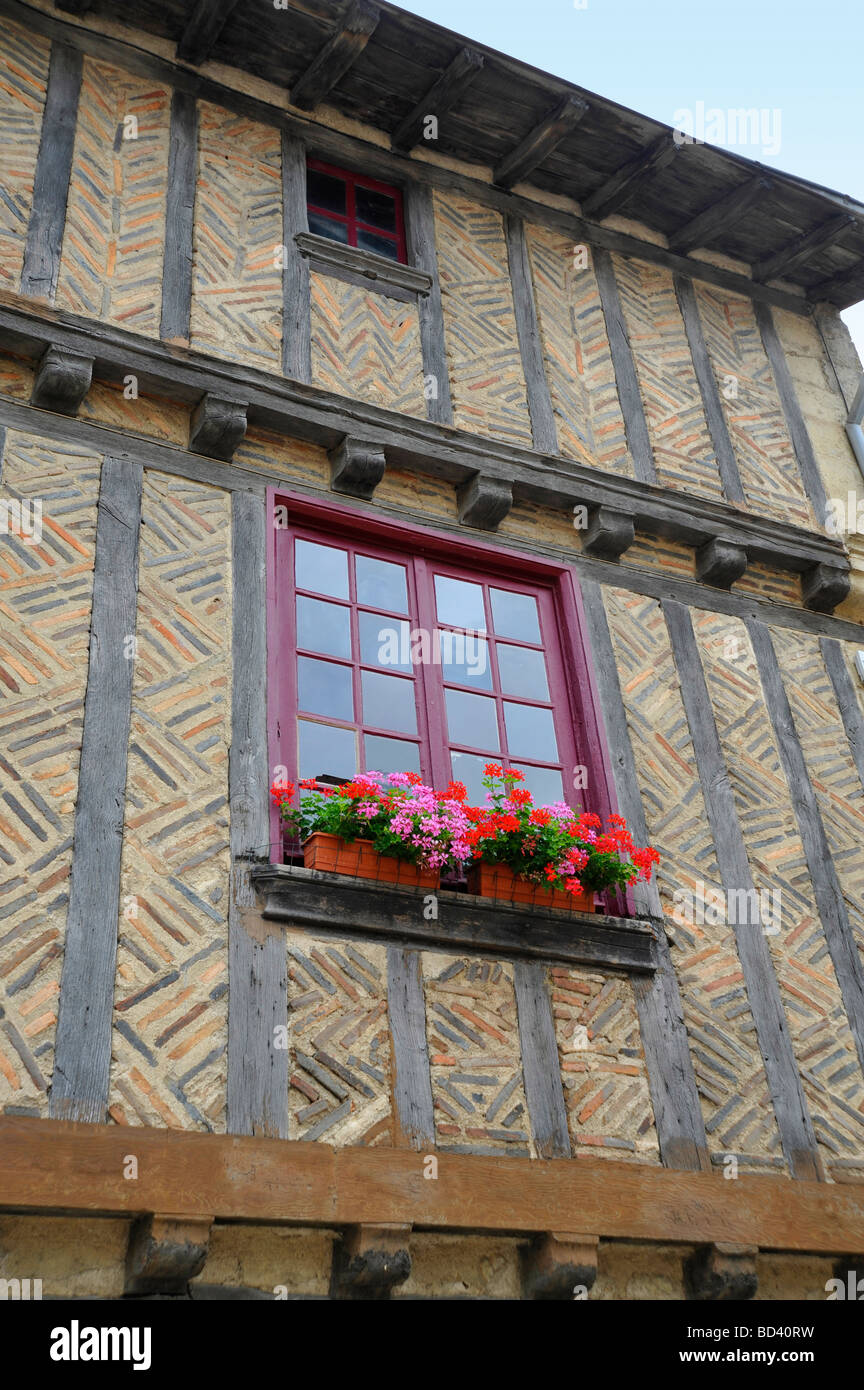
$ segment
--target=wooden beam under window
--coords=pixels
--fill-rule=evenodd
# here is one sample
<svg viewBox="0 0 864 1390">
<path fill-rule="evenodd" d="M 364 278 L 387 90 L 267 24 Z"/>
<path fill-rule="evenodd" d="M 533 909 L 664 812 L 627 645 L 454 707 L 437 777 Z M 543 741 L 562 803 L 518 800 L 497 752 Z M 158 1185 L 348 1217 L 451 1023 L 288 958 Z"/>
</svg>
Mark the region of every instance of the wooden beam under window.
<svg viewBox="0 0 864 1390">
<path fill-rule="evenodd" d="M 539 166 L 583 117 L 589 108 L 587 102 L 571 94 L 566 97 L 535 126 L 495 167 L 493 181 L 502 188 L 510 188 L 523 179 L 534 169 Z"/>
<path fill-rule="evenodd" d="M 237 5 L 238 0 L 197 0 L 177 47 L 177 59 L 199 66 L 207 61 L 224 27 Z"/>
<path fill-rule="evenodd" d="M 344 18 L 341 28 L 332 35 L 291 89 L 290 98 L 292 105 L 310 111 L 321 103 L 363 51 L 378 24 L 380 11 L 366 0 L 354 0 Z"/>
<path fill-rule="evenodd" d="M 466 47 L 461 50 L 391 136 L 391 145 L 394 150 L 409 152 L 419 140 L 427 117 L 434 116 L 440 124 L 441 118 L 455 106 L 464 92 L 483 68 L 485 59 L 475 50 Z"/>
<path fill-rule="evenodd" d="M 836 242 L 845 229 L 857 222 L 852 214 L 840 213 L 807 233 L 800 236 L 776 253 L 755 263 L 752 268 L 753 280 L 764 281 L 776 278 L 796 267 L 803 262 L 827 249 Z"/>
<path fill-rule="evenodd" d="M 585 216 L 601 220 L 622 206 L 640 186 L 669 164 L 676 155 L 680 148 L 670 136 L 665 133 L 646 150 L 620 167 L 609 179 L 582 202 L 582 211 Z"/>
<path fill-rule="evenodd" d="M 744 216 L 754 202 L 771 189 L 773 183 L 770 179 L 760 175 L 755 177 L 715 202 L 668 237 L 670 248 L 679 251 L 688 251 L 694 247 L 707 246 L 723 232 L 727 231 Z"/>
</svg>

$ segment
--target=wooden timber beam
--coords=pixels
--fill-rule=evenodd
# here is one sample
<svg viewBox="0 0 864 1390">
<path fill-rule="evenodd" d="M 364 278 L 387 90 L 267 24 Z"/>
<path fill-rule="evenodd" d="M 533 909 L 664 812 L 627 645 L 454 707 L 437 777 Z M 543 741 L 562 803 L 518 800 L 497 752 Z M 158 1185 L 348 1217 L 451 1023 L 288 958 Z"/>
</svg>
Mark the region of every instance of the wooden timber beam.
<svg viewBox="0 0 864 1390">
<path fill-rule="evenodd" d="M 595 191 L 582 201 L 582 212 L 587 217 L 602 220 L 623 205 L 643 183 L 670 163 L 682 147 L 676 144 L 672 137 L 665 133 L 645 151 L 623 165 Z"/>
<path fill-rule="evenodd" d="M 310 111 L 321 103 L 364 50 L 379 21 L 380 11 L 366 0 L 353 0 L 342 21 L 341 26 L 327 41 L 306 70 L 292 87 L 290 97 L 292 105 Z"/>
<path fill-rule="evenodd" d="M 197 0 L 177 47 L 177 56 L 179 60 L 198 66 L 207 61 L 224 27 L 237 5 L 238 0 Z"/>
<path fill-rule="evenodd" d="M 764 176 L 758 175 L 715 202 L 668 237 L 670 248 L 676 251 L 688 251 L 695 247 L 707 246 L 723 232 L 727 231 L 744 216 L 754 202 L 772 187 L 772 181 Z"/>
<path fill-rule="evenodd" d="M 76 15 L 82 15 L 88 12 L 92 5 L 92 0 L 56 0 L 57 8 L 62 11 Z"/>
<path fill-rule="evenodd" d="M 836 242 L 842 233 L 857 220 L 853 215 L 841 213 L 829 219 L 808 233 L 801 235 L 776 253 L 757 262 L 752 266 L 753 280 L 765 281 L 777 278 L 786 273 L 811 257 L 827 249 Z"/>
<path fill-rule="evenodd" d="M 441 118 L 455 106 L 461 96 L 483 68 L 485 60 L 481 54 L 465 46 L 456 56 L 391 136 L 391 147 L 406 154 L 419 142 L 427 116 L 434 116 L 440 124 Z"/>
<path fill-rule="evenodd" d="M 833 276 L 823 280 L 812 286 L 808 292 L 808 300 L 813 301 L 839 302 L 840 307 L 856 302 L 864 296 L 864 259 L 859 259 L 856 263 Z"/>
<path fill-rule="evenodd" d="M 180 1211 L 189 1218 L 338 1226 L 398 1224 L 433 1230 L 475 1230 L 538 1234 L 550 1231 L 575 1231 L 591 1236 L 704 1245 L 711 1242 L 752 1245 L 777 1250 L 856 1254 L 864 1248 L 864 1185 L 823 1183 L 744 1175 L 731 1185 L 719 1175 L 588 1158 L 547 1160 L 437 1153 L 439 1181 L 424 1180 L 424 1154 L 407 1149 L 347 1147 L 336 1150 L 325 1144 L 136 1127 L 134 1137 L 140 1177 L 133 1183 L 122 1178 L 130 1131 L 118 1126 L 79 1124 L 0 1115 L 0 1165 L 3 1209 L 136 1216 Z"/>
<path fill-rule="evenodd" d="M 581 120 L 589 109 L 588 103 L 570 93 L 538 123 L 495 167 L 493 181 L 502 188 L 509 189 L 522 180 L 534 169 L 539 166 Z"/>
</svg>

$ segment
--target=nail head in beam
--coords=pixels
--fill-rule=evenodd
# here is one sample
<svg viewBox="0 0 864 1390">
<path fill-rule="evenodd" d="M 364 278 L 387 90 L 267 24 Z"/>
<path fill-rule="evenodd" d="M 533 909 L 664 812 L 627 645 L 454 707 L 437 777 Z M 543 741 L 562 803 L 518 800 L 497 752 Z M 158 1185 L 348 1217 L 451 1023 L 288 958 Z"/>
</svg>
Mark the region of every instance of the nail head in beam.
<svg viewBox="0 0 864 1390">
<path fill-rule="evenodd" d="M 407 152 L 419 141 L 426 118 L 431 115 L 436 117 L 439 123 L 442 117 L 455 106 L 461 96 L 483 68 L 485 60 L 482 55 L 467 47 L 461 50 L 399 126 L 391 137 L 391 148 Z"/>
<path fill-rule="evenodd" d="M 616 210 L 628 200 L 642 182 L 668 165 L 678 153 L 681 147 L 666 133 L 645 151 L 623 165 L 582 202 L 582 215 L 597 220 L 601 220 Z"/>
<path fill-rule="evenodd" d="M 330 37 L 308 67 L 291 89 L 290 96 L 291 105 L 310 111 L 322 101 L 361 54 L 378 24 L 380 16 L 379 9 L 363 0 L 354 0 L 346 14 L 341 28 Z"/>
<path fill-rule="evenodd" d="M 201 1271 L 207 1258 L 212 1218 L 152 1214 L 141 1217 L 132 1224 L 127 1248 L 125 1294 L 181 1294 L 186 1292 L 190 1280 Z"/>
<path fill-rule="evenodd" d="M 206 393 L 192 415 L 189 446 L 190 451 L 223 461 L 230 462 L 237 447 L 245 436 L 247 425 L 247 408 L 245 404 L 210 393 Z"/>
<path fill-rule="evenodd" d="M 752 267 L 752 276 L 755 281 L 763 282 L 777 278 L 833 245 L 847 228 L 858 220 L 851 214 L 841 212 L 808 233 L 800 236 L 776 253 L 755 263 Z"/>
<path fill-rule="evenodd" d="M 754 1298 L 758 1287 L 756 1260 L 759 1249 L 755 1246 L 718 1243 L 697 1248 L 684 1264 L 685 1287 L 689 1301 L 745 1301 Z"/>
<path fill-rule="evenodd" d="M 811 611 L 830 614 L 848 595 L 851 589 L 850 570 L 820 562 L 802 575 L 802 594 L 804 606 Z"/>
<path fill-rule="evenodd" d="M 32 406 L 71 416 L 76 414 L 91 384 L 95 358 L 63 348 L 48 347 L 37 370 L 30 402 Z"/>
<path fill-rule="evenodd" d="M 494 171 L 493 182 L 503 188 L 511 188 L 539 166 L 583 117 L 589 109 L 588 103 L 572 94 L 568 95 L 554 108 L 499 162 Z"/>
<path fill-rule="evenodd" d="M 177 59 L 197 66 L 207 61 L 224 27 L 238 3 L 238 0 L 197 0 L 177 47 Z"/>
<path fill-rule="evenodd" d="M 702 582 L 721 589 L 729 589 L 745 572 L 748 561 L 746 549 L 722 537 L 714 537 L 696 550 L 696 576 Z"/>
<path fill-rule="evenodd" d="M 331 467 L 331 490 L 368 500 L 372 497 L 385 472 L 386 460 L 383 446 L 346 437 L 341 444 L 329 452 Z"/>
<path fill-rule="evenodd" d="M 411 1226 L 394 1223 L 383 1223 L 374 1225 L 355 1225 L 346 1229 L 343 1239 L 334 1244 L 331 1284 L 331 1297 L 340 1299 L 381 1300 L 389 1299 L 393 1287 L 404 1282 L 411 1273 L 411 1258 L 408 1245 Z"/>
<path fill-rule="evenodd" d="M 744 216 L 753 203 L 772 188 L 772 181 L 762 176 L 756 176 L 715 202 L 677 230 L 671 233 L 668 239 L 670 248 L 677 252 L 686 252 L 692 248 L 708 246 L 723 231 L 727 231 Z"/>
<path fill-rule="evenodd" d="M 522 1284 L 525 1298 L 535 1300 L 573 1300 L 575 1287 L 582 1286 L 588 1291 L 596 1281 L 599 1237 L 561 1232 L 546 1232 L 539 1235 L 526 1247 L 521 1249 Z"/>
<path fill-rule="evenodd" d="M 603 506 L 589 510 L 589 524 L 583 535 L 583 550 L 592 556 L 617 561 L 635 540 L 635 523 L 632 515 Z"/>
<path fill-rule="evenodd" d="M 512 485 L 505 480 L 478 473 L 464 484 L 457 492 L 458 517 L 461 524 L 484 530 L 495 530 L 511 509 L 513 502 Z"/>
</svg>

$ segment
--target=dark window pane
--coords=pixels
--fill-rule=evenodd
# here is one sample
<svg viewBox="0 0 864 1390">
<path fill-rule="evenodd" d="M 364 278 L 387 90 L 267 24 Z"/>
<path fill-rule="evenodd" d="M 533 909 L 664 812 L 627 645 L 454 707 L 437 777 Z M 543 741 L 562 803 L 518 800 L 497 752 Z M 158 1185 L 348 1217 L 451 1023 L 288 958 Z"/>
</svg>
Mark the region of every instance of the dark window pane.
<svg viewBox="0 0 864 1390">
<path fill-rule="evenodd" d="M 358 248 L 398 261 L 398 247 L 396 241 L 376 234 L 359 227 L 357 227 L 357 244 Z"/>
<path fill-rule="evenodd" d="M 367 671 L 362 671 L 363 721 L 365 725 L 408 733 L 417 733 L 417 726 L 414 682 L 399 676 L 393 676 Z"/>
<path fill-rule="evenodd" d="M 486 805 L 485 798 L 487 789 L 483 786 L 484 766 L 490 760 L 486 757 L 452 751 L 451 756 L 452 777 L 464 783 L 468 793 L 468 802 L 473 805 Z"/>
<path fill-rule="evenodd" d="M 552 711 L 533 706 L 517 704 L 504 701 L 504 713 L 508 747 L 511 755 L 541 759 L 557 760 L 558 754 Z"/>
<path fill-rule="evenodd" d="M 310 232 L 344 244 L 348 244 L 348 228 L 347 223 L 338 221 L 310 210 L 308 214 L 309 230 Z"/>
<path fill-rule="evenodd" d="M 300 719 L 298 723 L 299 743 L 299 772 L 301 778 L 326 776 L 344 778 L 352 778 L 356 771 L 356 736 L 354 731 Z"/>
<path fill-rule="evenodd" d="M 357 602 L 401 614 L 408 613 L 406 575 L 404 566 L 365 556 L 357 555 L 356 563 Z"/>
<path fill-rule="evenodd" d="M 501 689 L 502 693 L 509 695 L 522 696 L 542 701 L 549 700 L 549 695 L 544 654 L 540 651 L 498 643 L 496 649 Z"/>
<path fill-rule="evenodd" d="M 454 626 L 484 632 L 486 627 L 482 585 L 477 584 L 440 575 L 435 575 L 435 589 L 439 621 Z"/>
<path fill-rule="evenodd" d="M 366 223 L 380 230 L 396 232 L 396 203 L 393 197 L 384 193 L 357 185 L 355 189 L 355 208 L 358 221 Z"/>
<path fill-rule="evenodd" d="M 417 744 L 405 740 L 393 739 L 376 735 L 365 735 L 365 748 L 366 770 L 387 773 L 401 771 L 412 771 L 420 774 L 419 748 Z"/>
<path fill-rule="evenodd" d="M 390 671 L 412 672 L 410 626 L 408 622 L 366 612 L 361 610 L 358 615 L 361 660 L 363 664 L 379 666 Z"/>
<path fill-rule="evenodd" d="M 300 656 L 298 660 L 298 707 L 306 712 L 347 721 L 353 720 L 352 668 L 331 662 L 326 662 Z"/>
<path fill-rule="evenodd" d="M 350 609 L 298 595 L 297 600 L 297 647 L 348 659 L 351 658 Z"/>
<path fill-rule="evenodd" d="M 344 180 L 310 168 L 307 172 L 307 202 L 324 210 L 346 215 L 346 185 Z"/>
<path fill-rule="evenodd" d="M 450 742 L 496 752 L 499 748 L 499 740 L 495 701 L 490 698 L 446 688 L 445 695 Z"/>
<path fill-rule="evenodd" d="M 554 803 L 563 800 L 562 776 L 558 769 L 533 767 L 517 763 L 512 764 L 524 773 L 524 780 L 519 785 L 527 788 L 532 794 L 535 804 L 540 806 Z"/>
<path fill-rule="evenodd" d="M 316 593 L 344 599 L 349 598 L 347 551 L 302 540 L 297 540 L 295 548 L 295 579 L 297 587 Z"/>
<path fill-rule="evenodd" d="M 536 602 L 534 596 L 491 588 L 491 599 L 494 631 L 497 635 L 540 644 L 541 639 Z"/>
<path fill-rule="evenodd" d="M 459 631 L 441 630 L 438 634 L 440 646 L 443 681 L 476 688 L 480 690 L 492 690 L 492 678 L 487 641 L 475 633 L 464 633 Z"/>
</svg>

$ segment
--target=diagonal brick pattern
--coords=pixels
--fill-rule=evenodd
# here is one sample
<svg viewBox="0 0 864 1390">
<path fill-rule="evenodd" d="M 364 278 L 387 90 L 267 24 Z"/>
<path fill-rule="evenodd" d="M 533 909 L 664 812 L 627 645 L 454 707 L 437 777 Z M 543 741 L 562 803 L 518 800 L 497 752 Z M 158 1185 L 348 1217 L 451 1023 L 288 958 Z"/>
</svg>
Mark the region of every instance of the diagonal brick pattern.
<svg viewBox="0 0 864 1390">
<path fill-rule="evenodd" d="M 0 290 L 18 291 L 25 248 L 46 93 L 50 55 L 50 42 L 4 17 L 0 46 Z"/>
<path fill-rule="evenodd" d="M 336 393 L 423 418 L 426 417 L 418 309 L 415 303 L 405 303 L 314 272 L 311 276 L 311 348 L 313 384 Z"/>
<path fill-rule="evenodd" d="M 230 494 L 158 472 L 144 471 L 135 665 L 126 794 L 110 1110 L 115 1122 L 220 1131 L 225 1127 L 227 1017 L 228 809 L 227 768 L 230 737 L 231 545 Z"/>
<path fill-rule="evenodd" d="M 6 437 L 0 495 L 5 500 L 42 499 L 42 543 L 32 546 L 13 534 L 0 534 L 0 1107 L 24 1107 L 45 1116 L 51 1078 L 71 860 L 72 838 L 87 675 L 96 519 L 101 460 L 70 445 L 53 444 L 12 431 Z"/>
<path fill-rule="evenodd" d="M 521 1052 L 511 963 L 424 953 L 422 957 L 436 1137 L 439 1147 L 462 1152 L 531 1155 L 535 1154 L 523 1083 Z"/>
<path fill-rule="evenodd" d="M 367 941 L 317 940 L 300 931 L 289 931 L 287 938 L 288 964 L 289 1138 L 341 1145 L 393 1144 L 393 1132 L 391 1043 L 387 1010 L 387 949 Z"/>
<path fill-rule="evenodd" d="M 135 77 L 108 64 L 85 57 L 57 295 L 57 305 L 156 338 L 159 331 L 170 125 L 170 91 L 148 79 Z"/>
<path fill-rule="evenodd" d="M 496 210 L 477 205 L 456 193 L 434 194 L 437 254 L 442 297 L 454 423 L 460 428 L 531 447 L 531 428 L 510 284 L 508 257 L 501 216 Z"/>
<path fill-rule="evenodd" d="M 553 967 L 550 972 L 551 996 L 570 1133 L 575 1153 L 581 1148 L 591 1155 L 651 1163 L 661 1162 L 632 985 L 626 977 L 604 975 L 582 969 Z"/>
</svg>

